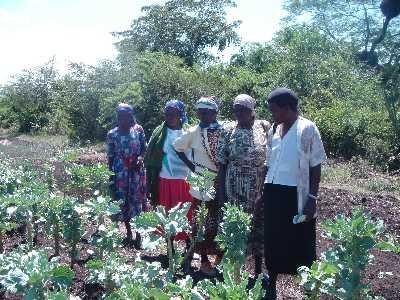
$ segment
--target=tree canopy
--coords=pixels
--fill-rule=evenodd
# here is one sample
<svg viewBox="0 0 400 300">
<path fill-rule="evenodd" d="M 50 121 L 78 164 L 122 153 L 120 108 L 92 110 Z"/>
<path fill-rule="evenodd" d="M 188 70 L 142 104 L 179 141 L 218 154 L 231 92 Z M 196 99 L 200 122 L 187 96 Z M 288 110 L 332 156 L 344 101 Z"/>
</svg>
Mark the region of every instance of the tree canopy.
<svg viewBox="0 0 400 300">
<path fill-rule="evenodd" d="M 143 16 L 134 20 L 129 30 L 115 33 L 121 40 L 117 42 L 117 46 L 121 54 L 122 59 L 129 57 L 134 53 L 147 51 L 154 52 L 161 52 L 175 55 L 184 59 L 188 65 L 192 65 L 196 62 L 210 57 L 209 49 L 214 47 L 221 51 L 231 44 L 239 41 L 239 37 L 235 30 L 240 25 L 239 21 L 228 22 L 226 18 L 226 9 L 235 6 L 235 1 L 231 0 L 169 0 L 163 5 L 156 5 L 146 6 L 142 8 Z"/>
</svg>

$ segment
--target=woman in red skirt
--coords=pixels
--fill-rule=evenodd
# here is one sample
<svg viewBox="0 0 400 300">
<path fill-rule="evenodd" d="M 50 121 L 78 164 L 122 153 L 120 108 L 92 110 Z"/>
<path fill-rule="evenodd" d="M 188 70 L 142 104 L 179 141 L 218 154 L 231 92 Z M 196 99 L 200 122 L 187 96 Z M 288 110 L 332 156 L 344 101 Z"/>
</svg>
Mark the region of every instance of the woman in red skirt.
<svg viewBox="0 0 400 300">
<path fill-rule="evenodd" d="M 148 175 L 148 181 L 149 197 L 153 206 L 157 205 L 161 205 L 165 207 L 167 211 L 179 204 L 193 201 L 189 192 L 190 186 L 186 180 L 190 169 L 186 165 L 178 156 L 172 145 L 174 141 L 184 133 L 182 126 L 187 122 L 184 103 L 178 100 L 171 100 L 166 103 L 164 111 L 165 121 L 154 130 L 150 139 L 145 159 L 145 164 Z M 188 240 L 188 234 L 179 232 L 175 238 L 177 240 Z M 187 216 L 190 222 L 192 218 L 192 209 L 190 209 Z"/>
</svg>

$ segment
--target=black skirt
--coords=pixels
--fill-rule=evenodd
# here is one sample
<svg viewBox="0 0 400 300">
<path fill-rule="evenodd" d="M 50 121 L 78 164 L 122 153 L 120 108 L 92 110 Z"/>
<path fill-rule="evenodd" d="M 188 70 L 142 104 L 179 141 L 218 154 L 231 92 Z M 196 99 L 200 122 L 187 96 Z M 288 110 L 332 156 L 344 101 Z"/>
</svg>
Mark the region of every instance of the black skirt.
<svg viewBox="0 0 400 300">
<path fill-rule="evenodd" d="M 293 187 L 273 184 L 265 184 L 263 193 L 264 209 L 265 246 L 264 250 L 266 267 L 270 272 L 288 274 L 296 274 L 298 266 L 310 266 L 316 259 L 316 223 L 315 218 L 311 221 L 298 224 L 293 224 L 293 218 L 297 213 L 297 188 Z"/>
</svg>

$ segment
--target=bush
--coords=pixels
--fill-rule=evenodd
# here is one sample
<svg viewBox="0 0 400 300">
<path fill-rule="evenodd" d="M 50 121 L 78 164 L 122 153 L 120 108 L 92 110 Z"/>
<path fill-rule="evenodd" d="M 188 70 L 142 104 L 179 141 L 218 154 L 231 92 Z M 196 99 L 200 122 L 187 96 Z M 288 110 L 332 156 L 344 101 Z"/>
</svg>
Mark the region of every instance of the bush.
<svg viewBox="0 0 400 300">
<path fill-rule="evenodd" d="M 381 166 L 386 164 L 394 150 L 392 145 L 394 137 L 391 133 L 389 121 L 387 119 L 384 112 L 380 110 L 374 110 L 367 107 L 361 108 L 357 108 L 350 103 L 335 101 L 332 105 L 324 107 L 318 110 L 310 107 L 306 107 L 308 117 L 316 123 L 320 131 L 325 147 L 326 152 L 331 156 L 340 157 L 347 159 L 360 155 L 369 159 L 376 164 Z"/>
</svg>

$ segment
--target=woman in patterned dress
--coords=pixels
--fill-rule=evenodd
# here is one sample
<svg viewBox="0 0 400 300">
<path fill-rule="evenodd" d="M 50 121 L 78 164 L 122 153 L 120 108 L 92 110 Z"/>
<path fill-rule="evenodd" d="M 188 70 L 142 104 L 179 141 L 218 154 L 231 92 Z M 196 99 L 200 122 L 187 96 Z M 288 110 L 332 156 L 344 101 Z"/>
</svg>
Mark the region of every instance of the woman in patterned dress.
<svg viewBox="0 0 400 300">
<path fill-rule="evenodd" d="M 193 172 L 200 173 L 205 169 L 217 175 L 218 168 L 216 158 L 217 146 L 220 133 L 221 127 L 216 119 L 218 111 L 218 107 L 215 97 L 202 97 L 196 102 L 197 115 L 201 123 L 192 127 L 174 142 L 173 146 L 182 160 Z M 194 199 L 196 208 L 203 200 L 208 210 L 208 214 L 205 221 L 205 233 L 204 240 L 195 246 L 201 255 L 201 265 L 200 270 L 207 275 L 213 275 L 217 272 L 208 259 L 208 254 L 217 254 L 217 262 L 222 257 L 222 253 L 218 248 L 214 240 L 218 230 L 218 217 L 220 209 L 213 195 L 201 195 L 198 187 L 192 186 L 190 192 Z M 191 149 L 190 160 L 184 153 Z M 213 186 L 217 187 L 217 181 L 216 179 Z"/>
<path fill-rule="evenodd" d="M 218 145 L 217 156 L 217 160 L 219 164 L 219 178 L 220 186 L 218 194 L 220 205 L 226 202 L 241 206 L 244 210 L 252 216 L 252 229 L 248 241 L 248 252 L 254 254 L 255 264 L 255 273 L 260 274 L 262 270 L 263 244 L 263 235 L 262 214 L 260 207 L 256 208 L 256 204 L 261 202 L 263 186 L 263 179 L 265 175 L 266 135 L 270 126 L 269 122 L 255 119 L 255 101 L 250 95 L 242 94 L 236 97 L 233 105 L 236 122 L 225 125 L 221 133 Z"/>
<path fill-rule="evenodd" d="M 114 172 L 114 180 L 113 184 L 115 188 L 114 194 L 116 199 L 121 201 L 121 216 L 126 228 L 127 235 L 125 242 L 128 245 L 134 244 L 135 248 L 140 248 L 141 240 L 139 233 L 135 233 L 135 240 L 133 240 L 132 230 L 130 225 L 130 221 L 132 217 L 139 215 L 146 206 L 146 179 L 143 164 L 143 156 L 146 150 L 145 134 L 142 127 L 135 122 L 133 107 L 127 104 L 119 104 L 117 110 L 118 126 L 108 132 L 107 137 L 107 148 L 108 164 L 110 171 Z"/>
</svg>

